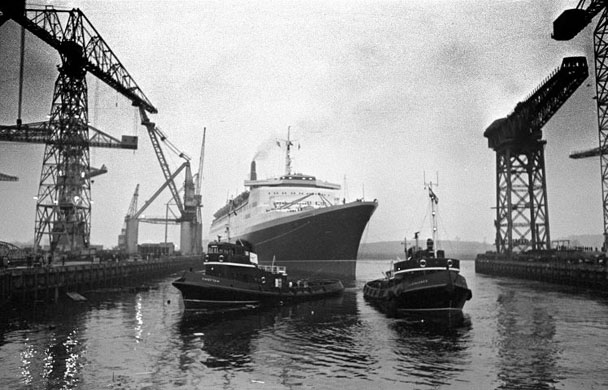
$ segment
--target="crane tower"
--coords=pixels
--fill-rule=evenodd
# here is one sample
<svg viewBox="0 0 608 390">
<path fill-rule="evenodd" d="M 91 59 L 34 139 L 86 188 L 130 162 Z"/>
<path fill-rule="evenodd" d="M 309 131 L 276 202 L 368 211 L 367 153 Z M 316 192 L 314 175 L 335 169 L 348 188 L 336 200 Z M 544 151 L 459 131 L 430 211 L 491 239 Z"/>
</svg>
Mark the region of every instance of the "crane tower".
<svg viewBox="0 0 608 390">
<path fill-rule="evenodd" d="M 542 140 L 542 128 L 589 75 L 585 57 L 570 57 L 563 59 L 561 67 L 557 69 L 524 101 L 517 104 L 513 112 L 509 116 L 494 121 L 484 133 L 489 145 L 496 153 L 496 248 L 498 253 L 510 254 L 530 249 L 550 249 L 550 236 L 545 174 L 544 147 L 546 141 Z"/>
<path fill-rule="evenodd" d="M 570 157 L 575 159 L 588 157 L 599 156 L 602 188 L 603 219 L 604 227 L 603 231 L 604 239 L 602 250 L 608 251 L 608 77 L 608 9 L 606 0 L 579 0 L 578 7 L 564 11 L 554 22 L 552 38 L 559 41 L 572 39 L 590 23 L 596 15 L 601 14 L 593 34 L 594 42 L 595 77 L 598 124 L 599 147 L 585 152 L 573 153 Z"/>
<path fill-rule="evenodd" d="M 76 251 L 89 247 L 90 233 L 91 196 L 89 147 L 91 139 L 89 135 L 86 73 L 91 73 L 111 87 L 131 100 L 133 104 L 153 113 L 157 112 L 112 51 L 82 12 L 78 9 L 58 10 L 48 7 L 41 9 L 25 9 L 25 0 L 0 2 L 0 25 L 10 19 L 57 50 L 61 58 L 58 77 L 55 85 L 49 122 L 34 128 L 43 134 L 45 149 L 37 199 L 35 229 L 35 249 L 39 248 L 43 238 L 48 238 L 51 251 Z M 18 121 L 16 127 L 10 128 L 23 142 L 28 142 L 27 128 Z"/>
</svg>

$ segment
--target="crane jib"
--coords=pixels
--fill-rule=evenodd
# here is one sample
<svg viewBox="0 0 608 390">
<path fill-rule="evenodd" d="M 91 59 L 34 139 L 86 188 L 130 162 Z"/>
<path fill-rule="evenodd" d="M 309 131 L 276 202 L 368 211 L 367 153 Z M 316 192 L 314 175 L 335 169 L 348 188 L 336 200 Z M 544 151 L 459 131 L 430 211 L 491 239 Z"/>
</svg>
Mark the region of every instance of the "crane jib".
<svg viewBox="0 0 608 390">
<path fill-rule="evenodd" d="M 0 5 L 0 23 L 7 19 L 11 19 L 54 48 L 74 67 L 73 71 L 87 71 L 94 75 L 109 86 L 129 99 L 135 107 L 143 107 L 147 112 L 158 113 L 156 109 L 126 70 L 116 56 L 84 14 L 79 9 L 65 10 L 57 10 L 52 8 L 38 9 L 25 9 L 23 1 L 13 1 Z"/>
</svg>

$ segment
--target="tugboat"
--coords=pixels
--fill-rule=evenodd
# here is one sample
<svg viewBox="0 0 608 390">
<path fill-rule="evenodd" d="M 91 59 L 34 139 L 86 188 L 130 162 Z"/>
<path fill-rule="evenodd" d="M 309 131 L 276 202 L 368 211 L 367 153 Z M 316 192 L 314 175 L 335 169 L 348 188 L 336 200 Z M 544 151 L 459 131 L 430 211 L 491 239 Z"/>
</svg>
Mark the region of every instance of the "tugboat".
<svg viewBox="0 0 608 390">
<path fill-rule="evenodd" d="M 377 306 L 391 316 L 417 314 L 447 316 L 462 314 L 462 309 L 466 301 L 471 299 L 472 295 L 464 277 L 460 273 L 460 261 L 456 259 L 446 258 L 443 250 L 435 250 L 434 245 L 437 228 L 436 221 L 436 206 L 439 200 L 432 189 L 432 182 L 428 185 L 433 221 L 433 239 L 428 239 L 424 250 L 418 247 L 418 231 L 415 235 L 415 246 L 405 250 L 406 259 L 394 263 L 391 269 L 385 273 L 384 278 L 367 282 L 364 287 L 364 298 Z"/>
<path fill-rule="evenodd" d="M 341 294 L 345 290 L 341 280 L 288 280 L 285 266 L 270 266 L 258 265 L 257 256 L 250 243 L 240 240 L 233 242 L 217 240 L 209 243 L 207 252 L 204 258 L 204 271 L 187 271 L 178 279 L 171 283 L 181 292 L 186 310 L 215 310 L 253 308 L 266 305 L 291 303 L 337 295 Z"/>
</svg>

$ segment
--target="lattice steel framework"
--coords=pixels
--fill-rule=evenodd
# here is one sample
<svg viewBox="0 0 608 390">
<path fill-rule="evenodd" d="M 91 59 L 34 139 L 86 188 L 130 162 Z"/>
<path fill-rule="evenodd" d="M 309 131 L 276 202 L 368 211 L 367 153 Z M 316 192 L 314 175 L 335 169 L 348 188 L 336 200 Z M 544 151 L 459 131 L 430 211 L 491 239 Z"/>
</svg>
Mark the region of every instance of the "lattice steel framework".
<svg viewBox="0 0 608 390">
<path fill-rule="evenodd" d="M 496 227 L 497 235 L 496 239 L 497 251 L 501 253 L 519 252 L 531 249 L 547 249 L 550 243 L 548 209 L 546 190 L 544 155 L 544 141 L 537 141 L 525 150 L 519 150 L 508 148 L 496 152 L 496 165 L 497 179 L 496 188 L 497 202 Z"/>
<path fill-rule="evenodd" d="M 608 90 L 607 86 L 608 78 L 608 43 L 606 35 L 608 27 L 608 9 L 604 8 L 594 32 L 594 45 L 595 67 L 597 102 L 599 149 L 605 152 L 600 153 L 600 167 L 602 187 L 603 222 L 604 226 L 603 232 L 604 236 L 604 251 L 608 250 L 608 152 L 606 152 L 608 145 Z"/>
<path fill-rule="evenodd" d="M 62 55 L 62 64 L 55 87 L 49 123 L 51 128 L 50 140 L 46 143 L 38 193 L 35 226 L 35 242 L 38 247 L 47 236 L 51 251 L 72 251 L 89 247 L 91 208 L 91 186 L 88 174 L 90 170 L 88 122 L 88 114 L 86 73 L 81 64 L 73 63 L 73 58 Z M 72 29 L 76 35 L 78 27 Z"/>
<path fill-rule="evenodd" d="M 25 1 L 1 2 L 0 7 L 0 25 L 10 18 L 57 50 L 62 58 L 55 87 L 49 122 L 35 138 L 25 133 L 27 129 L 18 122 L 17 129 L 3 128 L 3 134 L 17 134 L 16 138 L 29 139 L 33 142 L 39 142 L 42 137 L 46 145 L 38 192 L 35 226 L 35 249 L 39 248 L 43 239 L 48 238 L 51 251 L 75 251 L 88 247 L 90 238 L 91 198 L 89 152 L 90 140 L 89 136 L 86 73 L 89 72 L 131 100 L 135 105 L 155 114 L 155 109 L 102 38 L 81 11 L 77 9 L 66 11 L 51 8 L 39 9 L 25 9 Z"/>
<path fill-rule="evenodd" d="M 599 156 L 602 187 L 603 230 L 604 238 L 603 251 L 608 251 L 608 91 L 607 87 L 608 77 L 608 65 L 606 64 L 608 55 L 608 44 L 606 35 L 608 28 L 608 0 L 579 0 L 577 8 L 565 10 L 554 22 L 552 37 L 557 40 L 571 40 L 589 24 L 597 14 L 601 15 L 594 31 L 595 82 L 596 86 L 599 144 L 597 148 L 587 151 L 570 154 L 572 158 L 581 158 Z"/>
<path fill-rule="evenodd" d="M 546 142 L 542 140 L 542 128 L 554 114 L 576 90 L 588 75 L 587 63 L 585 57 L 570 57 L 563 60 L 561 67 L 556 70 L 523 102 L 518 103 L 513 113 L 507 117 L 494 121 L 483 134 L 488 138 L 489 146 L 496 151 L 496 244 L 497 252 L 508 254 L 532 249 L 541 250 L 550 248 L 550 234 L 545 173 L 544 148 Z"/>
</svg>

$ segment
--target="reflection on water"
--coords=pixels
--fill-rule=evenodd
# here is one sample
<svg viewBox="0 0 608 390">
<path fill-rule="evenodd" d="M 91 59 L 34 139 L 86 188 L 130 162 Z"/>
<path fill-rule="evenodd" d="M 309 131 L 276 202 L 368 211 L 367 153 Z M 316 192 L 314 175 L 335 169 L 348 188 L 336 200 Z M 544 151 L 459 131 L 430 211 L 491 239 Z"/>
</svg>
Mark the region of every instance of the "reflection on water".
<svg viewBox="0 0 608 390">
<path fill-rule="evenodd" d="M 341 297 L 261 310 L 207 316 L 184 312 L 179 293 L 170 283 L 174 278 L 163 279 L 150 291 L 84 292 L 89 301 L 81 303 L 65 301 L 58 305 L 38 306 L 32 310 L 4 311 L 0 314 L 0 389 L 135 389 L 250 388 L 279 389 L 302 388 L 327 389 L 343 388 L 490 389 L 608 388 L 607 360 L 605 352 L 608 348 L 608 298 L 552 290 L 527 281 L 500 280 L 477 275 L 465 266 L 466 279 L 476 294 L 465 307 L 463 321 L 457 323 L 416 318 L 389 318 L 365 302 L 362 295 L 362 286 L 388 264 L 362 263 L 355 287 L 348 288 Z"/>
<path fill-rule="evenodd" d="M 403 318 L 391 324 L 390 329 L 395 332 L 395 340 L 394 351 L 397 363 L 394 370 L 405 379 L 414 383 L 423 383 L 435 386 L 450 384 L 454 378 L 470 364 L 470 353 L 471 342 L 470 331 L 472 326 L 469 318 L 465 318 L 455 323 L 449 318 L 439 318 L 433 317 L 427 320 L 418 318 Z"/>
<path fill-rule="evenodd" d="M 556 333 L 554 317 L 548 312 L 546 303 L 525 293 L 521 294 L 513 290 L 508 290 L 497 297 L 499 308 L 497 323 L 499 337 L 497 341 L 498 355 L 501 361 L 501 369 L 498 376 L 502 382 L 500 388 L 509 389 L 545 389 L 553 388 L 558 381 L 560 373 L 556 366 L 556 362 L 559 357 L 560 349 L 554 338 Z"/>
<path fill-rule="evenodd" d="M 15 352 L 19 359 L 14 361 L 13 365 L 7 365 L 3 367 L 13 373 L 18 371 L 19 375 L 10 380 L 11 385 L 26 385 L 32 388 L 76 388 L 82 380 L 81 370 L 86 364 L 86 355 L 87 349 L 86 340 L 82 336 L 80 329 L 86 317 L 86 309 L 77 306 L 69 307 L 57 307 L 55 311 L 49 307 L 34 307 L 29 310 L 22 310 L 10 312 L 4 312 L 0 329 L 2 335 L 3 349 L 7 348 Z"/>
</svg>

